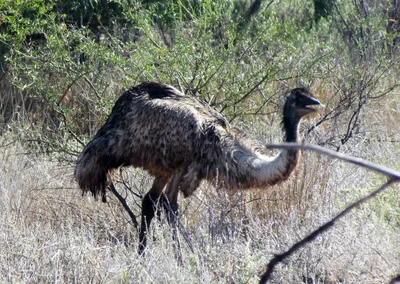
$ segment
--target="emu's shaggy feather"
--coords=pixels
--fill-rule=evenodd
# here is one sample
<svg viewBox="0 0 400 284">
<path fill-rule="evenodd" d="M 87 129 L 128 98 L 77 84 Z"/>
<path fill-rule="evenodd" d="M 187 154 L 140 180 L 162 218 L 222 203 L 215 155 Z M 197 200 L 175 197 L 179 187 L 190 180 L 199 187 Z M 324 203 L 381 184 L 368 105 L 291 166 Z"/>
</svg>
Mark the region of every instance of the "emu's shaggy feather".
<svg viewBox="0 0 400 284">
<path fill-rule="evenodd" d="M 121 166 L 141 167 L 155 177 L 154 184 L 143 200 L 141 234 L 141 251 L 146 243 L 145 231 L 154 215 L 154 204 L 164 196 L 177 215 L 177 198 L 180 190 L 187 197 L 193 193 L 203 179 L 214 181 L 217 185 L 232 188 L 264 187 L 287 179 L 295 167 L 298 160 L 298 150 L 284 150 L 275 158 L 266 157 L 257 151 L 245 134 L 230 125 L 223 116 L 211 108 L 192 97 L 186 96 L 171 86 L 157 83 L 143 83 L 126 91 L 117 101 L 107 121 L 92 140 L 84 149 L 77 161 L 75 176 L 82 190 L 92 192 L 95 197 L 101 193 L 104 202 L 106 195 L 106 189 L 112 182 L 113 171 Z M 306 106 L 321 104 L 305 89 L 299 88 L 291 91 L 285 103 L 283 118 L 283 124 L 287 142 L 296 142 L 298 127 L 301 117 L 314 111 Z"/>
</svg>

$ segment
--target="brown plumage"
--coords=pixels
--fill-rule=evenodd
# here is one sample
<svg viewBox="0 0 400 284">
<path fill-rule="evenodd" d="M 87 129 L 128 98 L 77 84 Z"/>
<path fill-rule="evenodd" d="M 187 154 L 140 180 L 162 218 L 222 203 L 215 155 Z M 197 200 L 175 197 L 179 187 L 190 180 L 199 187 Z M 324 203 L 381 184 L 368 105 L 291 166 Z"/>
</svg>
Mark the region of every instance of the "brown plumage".
<svg viewBox="0 0 400 284">
<path fill-rule="evenodd" d="M 112 183 L 112 176 L 115 169 L 122 166 L 141 167 L 155 177 L 152 187 L 143 199 L 140 238 L 140 253 L 146 247 L 146 231 L 156 211 L 160 198 L 164 207 L 168 210 L 168 218 L 173 224 L 178 211 L 177 199 L 180 190 L 186 197 L 191 195 L 197 188 L 203 179 L 214 182 L 217 186 L 240 189 L 269 186 L 285 180 L 295 168 L 298 158 L 298 150 L 284 150 L 275 158 L 266 157 L 256 150 L 243 133 L 229 125 L 226 119 L 216 111 L 192 97 L 186 96 L 171 86 L 157 83 L 143 83 L 128 90 L 119 98 L 106 122 L 93 139 L 84 149 L 77 161 L 75 176 L 83 192 L 90 191 L 96 198 L 100 193 L 104 202 L 106 198 L 106 190 Z M 283 125 L 287 142 L 296 142 L 299 122 L 303 116 L 315 111 L 307 105 L 321 105 L 305 88 L 298 88 L 292 90 L 285 103 L 283 115 Z"/>
</svg>

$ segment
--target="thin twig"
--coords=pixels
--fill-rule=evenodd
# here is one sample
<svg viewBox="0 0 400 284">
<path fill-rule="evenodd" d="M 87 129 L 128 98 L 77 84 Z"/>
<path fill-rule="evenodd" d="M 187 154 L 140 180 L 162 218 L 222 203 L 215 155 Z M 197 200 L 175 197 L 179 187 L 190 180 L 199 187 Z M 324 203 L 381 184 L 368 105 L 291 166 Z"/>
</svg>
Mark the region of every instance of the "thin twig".
<svg viewBox="0 0 400 284">
<path fill-rule="evenodd" d="M 101 100 L 102 97 L 101 96 L 98 92 L 97 90 L 93 84 L 86 75 L 84 76 L 83 77 L 86 82 L 87 82 L 94 92 L 97 98 L 97 99 Z"/>
<path fill-rule="evenodd" d="M 73 80 L 72 81 L 67 87 L 59 99 L 57 105 L 61 105 L 62 101 L 63 102 L 69 91 L 75 83 L 83 77 L 87 75 L 88 74 L 83 73 L 78 76 Z"/>
<path fill-rule="evenodd" d="M 194 248 L 192 243 L 190 239 L 190 237 L 185 227 L 182 223 L 179 218 L 177 220 L 178 224 L 177 229 L 178 227 L 179 231 L 183 236 L 191 252 L 194 253 Z"/>
<path fill-rule="evenodd" d="M 133 195 L 139 198 L 143 198 L 143 196 L 142 195 L 137 193 L 133 191 L 131 187 L 125 180 L 125 179 L 122 178 L 121 182 L 124 186 L 127 191 L 128 191 Z"/>
<path fill-rule="evenodd" d="M 15 140 L 13 141 L 12 141 L 4 145 L 0 145 L 0 148 L 4 148 L 16 143 L 18 141 Z"/>
</svg>

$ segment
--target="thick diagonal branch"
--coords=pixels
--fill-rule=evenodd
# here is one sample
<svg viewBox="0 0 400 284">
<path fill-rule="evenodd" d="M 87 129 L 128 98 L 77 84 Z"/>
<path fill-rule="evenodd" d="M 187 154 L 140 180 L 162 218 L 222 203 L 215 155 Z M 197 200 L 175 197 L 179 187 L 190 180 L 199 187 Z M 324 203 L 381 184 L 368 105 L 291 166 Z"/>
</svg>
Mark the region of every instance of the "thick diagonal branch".
<svg viewBox="0 0 400 284">
<path fill-rule="evenodd" d="M 318 236 L 332 227 L 335 223 L 337 221 L 343 217 L 356 207 L 360 206 L 363 203 L 371 199 L 380 193 L 388 186 L 396 181 L 392 179 L 386 183 L 376 190 L 369 195 L 363 198 L 352 204 L 345 209 L 332 219 L 314 231 L 306 237 L 296 243 L 289 249 L 286 252 L 276 255 L 268 264 L 266 272 L 262 275 L 259 283 L 266 283 L 269 279 L 276 265 L 293 254 L 295 252 L 302 247 L 311 242 Z"/>
</svg>

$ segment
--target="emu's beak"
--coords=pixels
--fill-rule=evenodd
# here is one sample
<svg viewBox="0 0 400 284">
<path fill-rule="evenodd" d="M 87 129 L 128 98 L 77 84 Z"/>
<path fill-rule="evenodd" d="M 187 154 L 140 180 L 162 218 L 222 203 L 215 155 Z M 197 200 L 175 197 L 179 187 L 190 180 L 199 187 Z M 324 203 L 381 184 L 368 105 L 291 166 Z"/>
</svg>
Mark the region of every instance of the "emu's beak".
<svg viewBox="0 0 400 284">
<path fill-rule="evenodd" d="M 320 101 L 314 98 L 309 97 L 304 101 L 303 102 L 303 106 L 296 109 L 297 115 L 299 115 L 301 117 L 312 113 L 317 111 L 317 109 L 308 107 L 309 106 L 316 106 L 320 108 L 323 108 L 324 106 Z"/>
</svg>

